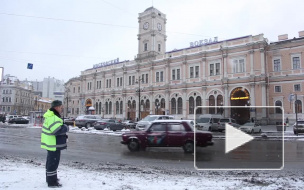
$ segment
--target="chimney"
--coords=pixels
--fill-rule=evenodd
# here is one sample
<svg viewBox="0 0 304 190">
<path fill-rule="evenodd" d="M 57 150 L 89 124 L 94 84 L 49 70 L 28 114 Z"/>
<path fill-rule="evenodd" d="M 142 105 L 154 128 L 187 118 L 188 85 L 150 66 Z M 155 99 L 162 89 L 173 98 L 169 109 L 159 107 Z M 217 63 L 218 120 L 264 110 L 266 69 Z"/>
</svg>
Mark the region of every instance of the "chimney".
<svg viewBox="0 0 304 190">
<path fill-rule="evenodd" d="M 299 37 L 304 37 L 304 29 L 303 31 L 299 31 Z"/>
<path fill-rule="evenodd" d="M 288 34 L 282 34 L 284 35 L 279 35 L 278 38 L 279 41 L 287 40 L 288 38 Z"/>
</svg>

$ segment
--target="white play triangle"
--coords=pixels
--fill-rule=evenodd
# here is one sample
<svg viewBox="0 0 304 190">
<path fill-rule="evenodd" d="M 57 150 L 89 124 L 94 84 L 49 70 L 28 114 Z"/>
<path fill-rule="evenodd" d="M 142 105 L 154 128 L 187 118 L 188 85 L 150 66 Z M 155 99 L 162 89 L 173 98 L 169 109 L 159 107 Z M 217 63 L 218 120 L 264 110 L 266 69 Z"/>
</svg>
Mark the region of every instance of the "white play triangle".
<svg viewBox="0 0 304 190">
<path fill-rule="evenodd" d="M 225 152 L 226 154 L 240 146 L 254 139 L 253 137 L 241 131 L 226 123 L 225 126 Z"/>
</svg>

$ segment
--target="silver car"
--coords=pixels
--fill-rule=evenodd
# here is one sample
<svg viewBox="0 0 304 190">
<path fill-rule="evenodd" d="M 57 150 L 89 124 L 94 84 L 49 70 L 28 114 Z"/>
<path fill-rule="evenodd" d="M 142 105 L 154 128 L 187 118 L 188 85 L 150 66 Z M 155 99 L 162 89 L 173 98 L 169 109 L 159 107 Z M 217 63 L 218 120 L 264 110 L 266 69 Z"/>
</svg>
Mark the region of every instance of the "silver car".
<svg viewBox="0 0 304 190">
<path fill-rule="evenodd" d="M 222 118 L 224 119 L 220 119 L 219 122 L 218 129 L 216 129 L 220 132 L 224 131 L 225 129 L 225 124 L 227 123 L 232 126 L 236 128 L 239 128 L 240 126 L 240 125 L 236 123 L 235 119 L 231 118 Z"/>
<path fill-rule="evenodd" d="M 297 125 L 296 122 L 293 126 L 294 134 L 298 135 L 300 133 L 304 133 L 304 121 L 300 120 L 302 121 L 297 121 Z"/>
</svg>

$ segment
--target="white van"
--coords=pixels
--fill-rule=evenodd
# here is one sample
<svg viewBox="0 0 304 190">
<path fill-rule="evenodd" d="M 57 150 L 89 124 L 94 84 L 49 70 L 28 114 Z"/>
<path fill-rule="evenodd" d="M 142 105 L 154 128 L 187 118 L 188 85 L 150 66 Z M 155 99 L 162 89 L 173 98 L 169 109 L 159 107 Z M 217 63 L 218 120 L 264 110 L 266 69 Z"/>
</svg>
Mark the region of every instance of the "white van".
<svg viewBox="0 0 304 190">
<path fill-rule="evenodd" d="M 211 131 L 216 130 L 218 129 L 219 121 L 219 120 L 224 117 L 222 115 L 212 114 L 205 114 L 201 115 L 197 115 L 196 119 L 196 123 L 200 126 L 199 129 L 207 131 Z"/>
<path fill-rule="evenodd" d="M 163 120 L 174 119 L 174 116 L 166 115 L 149 115 L 147 116 L 143 119 L 138 122 L 136 126 L 136 129 L 139 130 L 143 130 L 147 127 L 153 122 L 151 121 L 159 120 Z"/>
</svg>

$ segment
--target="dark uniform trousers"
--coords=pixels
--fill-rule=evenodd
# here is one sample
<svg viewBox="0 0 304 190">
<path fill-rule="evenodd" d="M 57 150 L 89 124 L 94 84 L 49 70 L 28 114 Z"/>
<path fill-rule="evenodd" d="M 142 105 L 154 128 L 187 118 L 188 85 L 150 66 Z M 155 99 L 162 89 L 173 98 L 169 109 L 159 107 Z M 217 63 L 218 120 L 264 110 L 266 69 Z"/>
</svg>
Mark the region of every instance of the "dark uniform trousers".
<svg viewBox="0 0 304 190">
<path fill-rule="evenodd" d="M 59 150 L 53 151 L 49 151 L 48 149 L 47 153 L 46 168 L 46 181 L 48 184 L 57 182 L 57 169 L 59 164 L 61 151 Z"/>
</svg>

